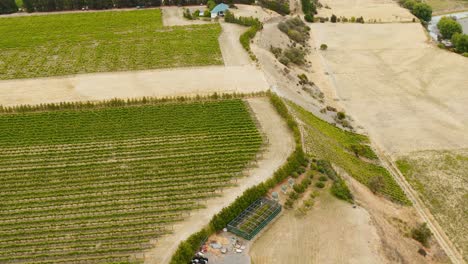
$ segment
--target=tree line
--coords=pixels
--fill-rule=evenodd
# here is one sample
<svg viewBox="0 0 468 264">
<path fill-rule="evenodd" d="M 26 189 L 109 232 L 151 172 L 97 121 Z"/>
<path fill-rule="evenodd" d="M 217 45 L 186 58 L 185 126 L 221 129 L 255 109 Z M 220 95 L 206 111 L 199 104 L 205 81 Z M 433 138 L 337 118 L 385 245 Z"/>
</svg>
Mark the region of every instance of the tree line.
<svg viewBox="0 0 468 264">
<path fill-rule="evenodd" d="M 0 0 L 0 14 L 7 14 L 14 13 L 18 11 L 18 7 L 15 1 L 16 0 Z"/>
<path fill-rule="evenodd" d="M 23 6 L 27 12 L 44 12 L 57 11 L 70 10 L 93 9 L 97 9 L 124 8 L 140 6 L 161 6 L 161 0 L 23 0 Z"/>
</svg>

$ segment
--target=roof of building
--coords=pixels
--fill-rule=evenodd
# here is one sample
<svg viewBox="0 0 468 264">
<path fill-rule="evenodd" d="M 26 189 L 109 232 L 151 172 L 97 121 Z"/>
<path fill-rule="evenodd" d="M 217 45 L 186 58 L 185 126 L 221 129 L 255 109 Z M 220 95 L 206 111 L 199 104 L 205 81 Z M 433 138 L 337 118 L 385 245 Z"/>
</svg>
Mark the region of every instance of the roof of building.
<svg viewBox="0 0 468 264">
<path fill-rule="evenodd" d="M 216 13 L 216 14 L 220 12 L 223 12 L 229 9 L 229 6 L 227 4 L 221 3 L 219 4 L 215 7 L 212 9 L 211 13 Z"/>
</svg>

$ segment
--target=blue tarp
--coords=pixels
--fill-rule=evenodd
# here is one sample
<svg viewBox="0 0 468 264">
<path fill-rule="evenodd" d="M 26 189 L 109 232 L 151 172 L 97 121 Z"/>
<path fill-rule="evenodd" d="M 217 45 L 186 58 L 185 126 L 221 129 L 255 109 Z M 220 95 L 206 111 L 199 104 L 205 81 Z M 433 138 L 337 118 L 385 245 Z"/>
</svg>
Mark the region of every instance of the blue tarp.
<svg viewBox="0 0 468 264">
<path fill-rule="evenodd" d="M 216 7 L 215 6 L 211 12 L 213 14 L 218 14 L 220 12 L 224 12 L 229 9 L 229 6 L 223 3 L 218 4 Z"/>
</svg>

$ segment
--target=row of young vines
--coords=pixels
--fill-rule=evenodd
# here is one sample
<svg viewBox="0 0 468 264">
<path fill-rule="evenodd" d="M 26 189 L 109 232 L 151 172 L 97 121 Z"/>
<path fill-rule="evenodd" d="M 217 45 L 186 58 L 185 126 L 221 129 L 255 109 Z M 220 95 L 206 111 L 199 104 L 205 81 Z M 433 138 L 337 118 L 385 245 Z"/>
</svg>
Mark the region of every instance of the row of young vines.
<svg viewBox="0 0 468 264">
<path fill-rule="evenodd" d="M 218 195 L 221 189 L 232 185 L 246 167 L 251 166 L 264 142 L 243 100 L 230 98 L 242 95 L 219 96 L 213 95 L 208 97 L 167 99 L 146 98 L 130 100 L 113 100 L 105 102 L 75 103 L 4 108 L 0 114 L 0 172 L 2 209 L 0 213 L 0 262 L 39 263 L 43 262 L 68 263 L 84 262 L 88 263 L 119 262 L 128 260 L 130 256 L 151 247 L 150 241 L 170 232 L 170 226 L 185 217 L 190 210 L 202 207 L 202 200 Z"/>
</svg>

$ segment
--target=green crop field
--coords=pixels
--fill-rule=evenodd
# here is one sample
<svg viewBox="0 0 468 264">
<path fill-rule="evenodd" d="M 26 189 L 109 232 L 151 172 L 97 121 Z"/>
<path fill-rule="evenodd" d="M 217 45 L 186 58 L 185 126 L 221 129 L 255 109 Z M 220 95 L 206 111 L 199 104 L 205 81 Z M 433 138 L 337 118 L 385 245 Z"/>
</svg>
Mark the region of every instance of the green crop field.
<svg viewBox="0 0 468 264">
<path fill-rule="evenodd" d="M 223 64 L 218 39 L 221 29 L 219 24 L 212 24 L 177 27 L 164 27 L 162 23 L 161 10 L 150 10 L 99 12 L 21 17 L 0 18 L 0 79 L 31 78 L 35 77 L 56 76 L 83 73 L 151 69 L 169 67 Z"/>
<path fill-rule="evenodd" d="M 365 136 L 345 131 L 326 122 L 320 119 L 304 109 L 290 102 L 292 108 L 299 118 L 305 125 L 306 138 L 305 136 L 308 153 L 316 158 L 321 159 L 328 160 L 344 169 L 351 176 L 363 184 L 369 185 L 369 180 L 375 176 L 381 176 L 384 182 L 384 186 L 380 192 L 393 201 L 403 204 L 410 204 L 410 202 L 401 188 L 387 170 L 378 164 L 378 159 L 375 153 L 367 146 L 369 139 Z M 359 146 L 365 149 L 364 155 L 365 159 L 357 157 L 352 153 L 352 146 Z"/>
<path fill-rule="evenodd" d="M 170 224 L 182 219 L 185 213 L 201 206 L 199 202 L 214 195 L 221 188 L 233 185 L 234 181 L 255 158 L 262 144 L 262 139 L 244 102 L 238 98 L 214 101 L 158 103 L 131 106 L 93 107 L 89 109 L 44 111 L 0 114 L 0 201 L 0 262 L 31 263 L 47 262 L 62 263 L 96 263 L 125 261 L 134 253 L 138 253 L 151 246 L 149 242 L 170 230 Z"/>
</svg>

